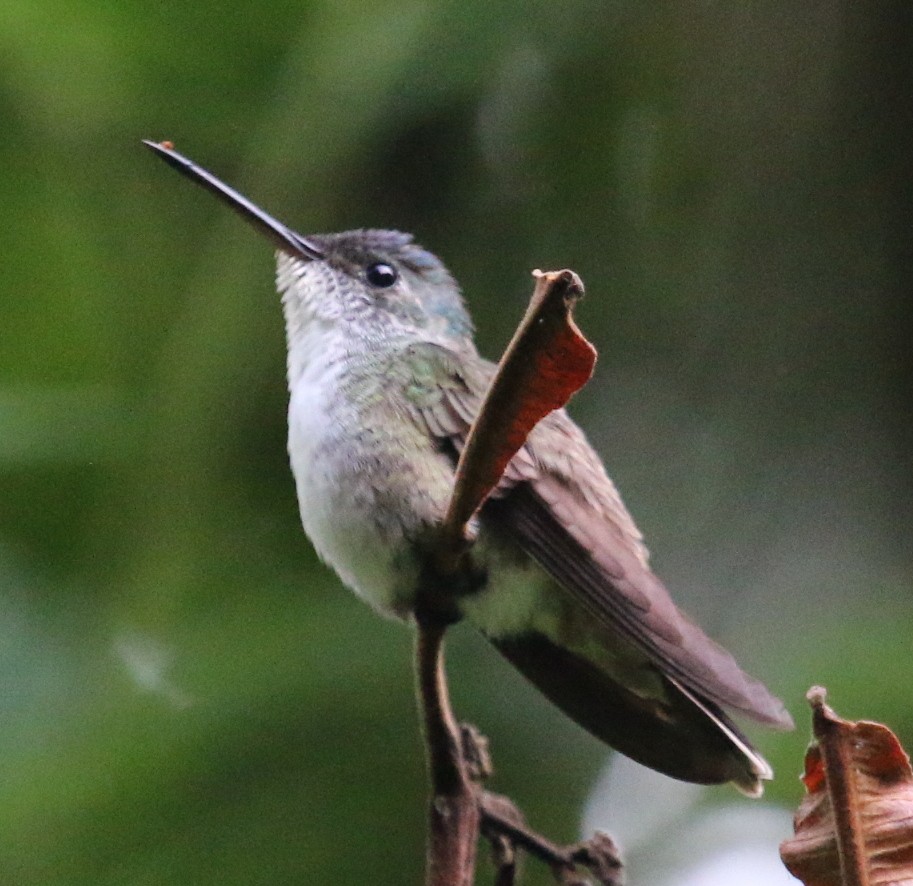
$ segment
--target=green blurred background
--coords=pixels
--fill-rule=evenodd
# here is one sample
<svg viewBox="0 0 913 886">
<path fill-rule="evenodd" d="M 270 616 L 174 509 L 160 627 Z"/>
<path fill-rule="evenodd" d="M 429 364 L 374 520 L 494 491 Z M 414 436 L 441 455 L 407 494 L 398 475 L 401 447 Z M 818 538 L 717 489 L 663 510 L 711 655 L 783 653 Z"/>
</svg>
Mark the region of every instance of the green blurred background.
<svg viewBox="0 0 913 886">
<path fill-rule="evenodd" d="M 682 603 L 788 702 L 800 725 L 796 734 L 756 736 L 780 774 L 768 795 L 793 805 L 808 731 L 804 689 L 821 681 L 845 716 L 884 719 L 913 746 L 909 672 L 913 630 L 911 507 L 910 149 L 913 119 L 909 5 L 830 3 L 497 3 L 463 0 L 233 4 L 6 0 L 0 7 L 0 253 L 3 257 L 0 415 L 0 882 L 22 884 L 168 884 L 417 883 L 422 873 L 425 783 L 412 696 L 409 631 L 372 615 L 320 564 L 302 536 L 285 449 L 284 339 L 270 248 L 209 197 L 194 189 L 140 147 L 140 138 L 167 139 L 304 233 L 376 225 L 414 231 L 462 280 L 485 353 L 498 356 L 527 303 L 532 267 L 573 267 L 589 286 L 578 319 L 602 354 L 595 379 L 573 404 L 652 545 L 655 566 Z M 491 737 L 500 788 L 556 839 L 571 840 L 605 750 L 537 698 L 479 639 L 457 629 L 450 654 L 455 705 Z M 734 799 L 729 791 L 709 791 L 706 803 Z M 527 883 L 549 882 L 531 867 Z"/>
</svg>

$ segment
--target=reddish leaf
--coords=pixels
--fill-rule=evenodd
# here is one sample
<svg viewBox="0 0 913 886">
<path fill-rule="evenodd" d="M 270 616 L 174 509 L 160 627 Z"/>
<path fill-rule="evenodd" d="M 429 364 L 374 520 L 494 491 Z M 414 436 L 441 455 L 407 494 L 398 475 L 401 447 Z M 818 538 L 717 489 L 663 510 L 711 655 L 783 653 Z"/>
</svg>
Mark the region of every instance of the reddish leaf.
<svg viewBox="0 0 913 886">
<path fill-rule="evenodd" d="M 573 306 L 583 294 L 583 285 L 575 272 L 563 270 L 555 272 L 534 272 L 537 283 L 527 312 L 505 352 L 477 417 L 470 431 L 458 465 L 453 496 L 445 523 L 444 534 L 456 545 L 463 537 L 466 524 L 498 483 L 509 462 L 522 446 L 533 427 L 550 412 L 563 406 L 590 378 L 596 361 L 596 351 L 580 332 L 572 320 Z"/>
<path fill-rule="evenodd" d="M 825 703 L 825 690 L 815 687 L 807 695 L 813 709 L 814 734 L 817 741 L 807 751 L 803 778 L 807 791 L 794 819 L 795 836 L 781 843 L 780 856 L 789 870 L 808 886 L 911 886 L 913 882 L 913 772 L 907 755 L 890 729 L 875 722 L 842 720 Z"/>
</svg>

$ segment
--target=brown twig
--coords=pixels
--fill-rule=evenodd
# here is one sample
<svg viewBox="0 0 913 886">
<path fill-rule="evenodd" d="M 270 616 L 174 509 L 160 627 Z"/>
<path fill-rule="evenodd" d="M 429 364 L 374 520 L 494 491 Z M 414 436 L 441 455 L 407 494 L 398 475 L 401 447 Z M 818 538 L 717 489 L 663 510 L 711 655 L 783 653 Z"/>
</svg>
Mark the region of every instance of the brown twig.
<svg viewBox="0 0 913 886">
<path fill-rule="evenodd" d="M 620 886 L 622 869 L 615 846 L 607 836 L 598 833 L 592 840 L 570 846 L 558 845 L 529 827 L 521 813 L 509 798 L 483 790 L 480 783 L 492 772 L 485 738 L 472 725 L 457 725 L 450 707 L 443 662 L 443 640 L 446 626 L 424 621 L 419 624 L 416 654 L 423 719 L 433 796 L 429 808 L 429 841 L 426 886 L 471 886 L 474 880 L 477 839 L 482 834 L 491 844 L 496 873 L 495 886 L 514 886 L 517 874 L 519 850 L 523 850 L 549 866 L 561 886 L 583 886 L 589 882 L 578 873 L 580 868 L 587 868 L 600 886 Z"/>
<path fill-rule="evenodd" d="M 584 886 L 588 881 L 580 875 L 579 868 L 587 868 L 600 886 L 620 886 L 622 868 L 615 846 L 607 836 L 598 833 L 591 841 L 563 847 L 531 829 L 511 799 L 482 789 L 481 783 L 492 773 L 486 738 L 473 726 L 456 723 L 449 701 L 444 665 L 443 646 L 446 624 L 422 618 L 417 625 L 416 666 L 432 794 L 429 806 L 429 833 L 426 886 L 470 886 L 474 881 L 476 849 L 480 833 L 491 844 L 496 874 L 495 886 L 513 886 L 516 880 L 519 849 L 549 865 L 561 886 Z"/>
<path fill-rule="evenodd" d="M 551 867 L 558 882 L 569 886 L 587 882 L 579 877 L 578 867 L 588 868 L 601 886 L 620 886 L 622 879 L 622 867 L 616 848 L 610 838 L 603 834 L 596 834 L 590 841 L 570 846 L 560 846 L 530 828 L 517 808 L 508 798 L 484 791 L 480 794 L 481 830 L 485 837 L 505 839 L 515 848 L 520 848 Z"/>
<path fill-rule="evenodd" d="M 481 825 L 494 850 L 498 886 L 514 886 L 519 847 L 549 863 L 559 881 L 567 886 L 585 882 L 576 876 L 579 863 L 595 872 L 608 856 L 597 847 L 563 849 L 529 829 L 511 801 L 483 792 L 480 785 L 491 769 L 486 747 L 479 733 L 459 729 L 451 711 L 444 667 L 443 644 L 446 628 L 457 616 L 456 599 L 476 578 L 468 550 L 466 526 L 499 481 L 508 464 L 539 420 L 563 405 L 590 378 L 597 354 L 590 343 L 582 336 L 572 320 L 572 308 L 584 291 L 577 274 L 566 271 L 535 273 L 537 284 L 528 310 L 501 361 L 461 453 L 448 512 L 425 559 L 419 582 L 416 607 L 417 636 L 416 669 L 431 788 L 426 886 L 472 886 L 477 843 Z M 619 870 L 616 857 L 611 854 L 613 866 L 606 861 L 605 870 Z M 615 885 L 617 880 L 600 878 L 600 883 Z"/>
<path fill-rule="evenodd" d="M 416 665 L 419 695 L 432 795 L 429 807 L 429 836 L 427 853 L 426 886 L 471 886 L 474 878 L 475 861 L 480 819 L 476 785 L 468 777 L 462 749 L 462 738 L 451 709 L 444 668 L 443 643 L 446 625 L 430 619 L 420 619 L 417 626 Z"/>
</svg>

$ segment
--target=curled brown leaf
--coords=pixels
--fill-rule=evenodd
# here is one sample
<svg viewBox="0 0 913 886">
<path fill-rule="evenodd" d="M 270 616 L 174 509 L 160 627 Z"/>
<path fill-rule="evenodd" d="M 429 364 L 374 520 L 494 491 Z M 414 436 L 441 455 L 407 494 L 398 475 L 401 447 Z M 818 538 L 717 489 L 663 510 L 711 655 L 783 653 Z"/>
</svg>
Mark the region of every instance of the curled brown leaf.
<svg viewBox="0 0 913 886">
<path fill-rule="evenodd" d="M 794 819 L 795 835 L 780 844 L 781 858 L 791 873 L 810 886 L 913 886 L 913 773 L 908 756 L 893 733 L 884 725 L 869 721 L 854 722 L 842 719 L 825 703 L 826 692 L 816 686 L 806 695 L 813 709 L 813 731 L 816 740 L 806 754 L 803 781 L 807 790 Z"/>
<path fill-rule="evenodd" d="M 453 494 L 444 526 L 445 547 L 458 548 L 467 523 L 499 481 L 510 461 L 524 443 L 532 428 L 549 413 L 565 405 L 572 395 L 591 378 L 596 359 L 596 350 L 580 332 L 572 318 L 573 307 L 583 294 L 583 284 L 572 270 L 534 272 L 536 286 L 526 314 L 506 350 L 467 439 L 458 464 Z"/>
</svg>

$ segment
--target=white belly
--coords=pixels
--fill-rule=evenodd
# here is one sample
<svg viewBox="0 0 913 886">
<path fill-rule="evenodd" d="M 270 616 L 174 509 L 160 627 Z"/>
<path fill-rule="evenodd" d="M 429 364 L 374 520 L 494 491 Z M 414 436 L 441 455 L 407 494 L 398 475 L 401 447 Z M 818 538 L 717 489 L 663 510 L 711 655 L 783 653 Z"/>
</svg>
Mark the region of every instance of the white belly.
<svg viewBox="0 0 913 886">
<path fill-rule="evenodd" d="M 293 384 L 289 407 L 289 454 L 296 485 L 302 524 L 318 554 L 355 593 L 383 614 L 404 617 L 412 610 L 417 576 L 410 543 L 427 526 L 436 524 L 444 514 L 452 481 L 452 467 L 445 457 L 437 453 L 428 434 L 369 393 L 355 403 L 341 393 L 338 374 L 326 369 L 314 380 L 305 372 Z"/>
<path fill-rule="evenodd" d="M 386 614 L 401 614 L 402 601 L 396 601 L 397 574 L 393 564 L 394 552 L 377 522 L 369 517 L 376 505 L 370 481 L 359 475 L 358 466 L 347 460 L 344 454 L 345 441 L 339 433 L 338 416 L 328 417 L 323 393 L 308 386 L 299 386 L 291 396 L 289 410 L 289 455 L 296 486 L 302 525 L 319 556 L 332 567 L 346 585 L 376 609 Z"/>
</svg>

